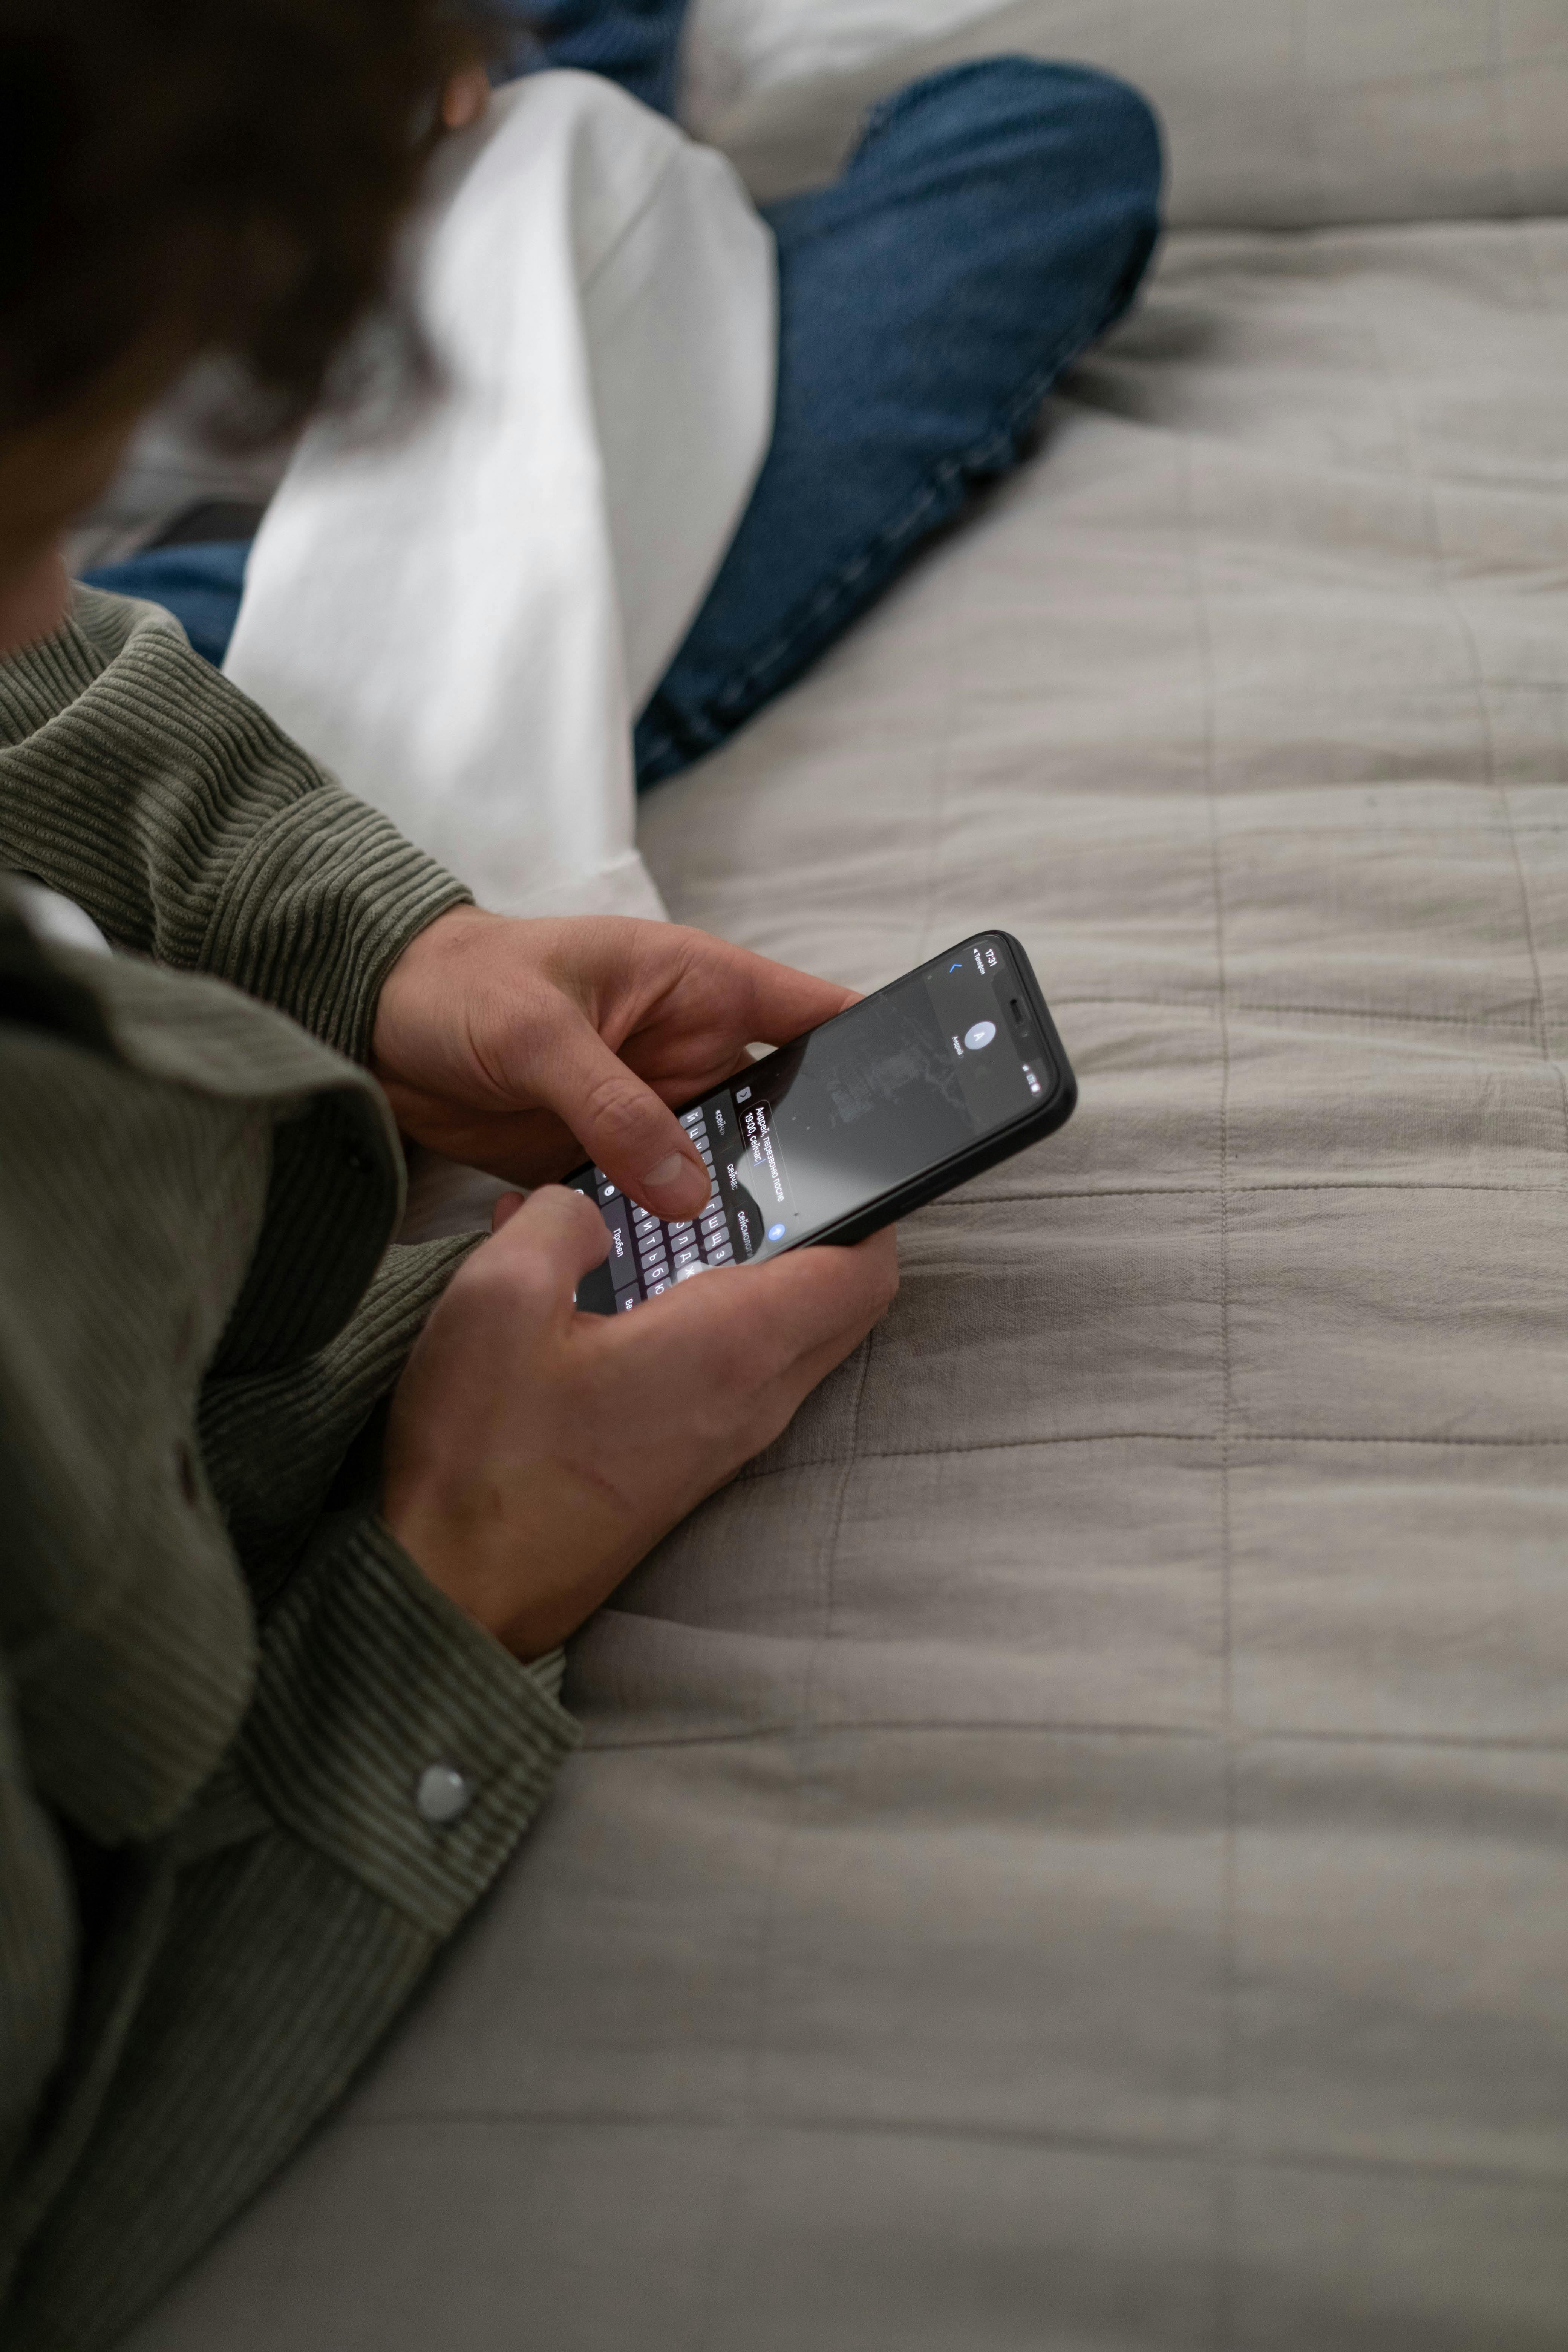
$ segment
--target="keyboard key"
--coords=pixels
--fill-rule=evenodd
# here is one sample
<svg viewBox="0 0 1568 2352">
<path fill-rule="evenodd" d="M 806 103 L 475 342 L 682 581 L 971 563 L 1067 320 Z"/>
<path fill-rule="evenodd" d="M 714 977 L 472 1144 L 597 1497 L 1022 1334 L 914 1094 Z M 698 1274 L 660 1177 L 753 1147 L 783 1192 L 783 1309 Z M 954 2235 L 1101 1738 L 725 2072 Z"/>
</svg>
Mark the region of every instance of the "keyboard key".
<svg viewBox="0 0 1568 2352">
<path fill-rule="evenodd" d="M 693 1221 L 687 1220 L 677 1223 L 671 1223 L 668 1228 L 668 1236 L 672 1246 L 679 1247 L 691 1239 L 695 1229 Z"/>
<path fill-rule="evenodd" d="M 663 1283 L 668 1280 L 671 1269 L 667 1259 L 661 1257 L 650 1263 L 645 1260 L 642 1265 L 642 1278 L 645 1285 L 650 1286 L 657 1283 Z"/>
<path fill-rule="evenodd" d="M 706 1251 L 706 1262 L 712 1266 L 733 1263 L 734 1254 L 732 1246 L 727 1239 L 721 1243 L 711 1245 Z"/>
<path fill-rule="evenodd" d="M 721 1205 L 710 1207 L 702 1213 L 700 1223 L 702 1231 L 707 1232 L 716 1227 L 723 1228 L 727 1222 L 725 1213 Z"/>
<path fill-rule="evenodd" d="M 677 1279 L 680 1278 L 681 1270 L 688 1265 L 700 1261 L 700 1253 L 698 1247 L 693 1245 L 676 1251 L 672 1261 Z"/>
<path fill-rule="evenodd" d="M 696 1276 L 703 1274 L 711 1269 L 698 1261 L 680 1266 L 675 1275 L 674 1279 L 677 1283 L 681 1283 Z"/>
<path fill-rule="evenodd" d="M 637 1272 L 630 1221 L 624 1202 L 618 1199 L 602 1205 L 602 1213 L 610 1235 L 610 1268 L 614 1287 L 618 1292 L 636 1283 Z"/>
<path fill-rule="evenodd" d="M 661 1295 L 672 1286 L 670 1280 L 662 1279 L 649 1284 L 647 1289 L 647 1297 L 651 1297 Z"/>
<path fill-rule="evenodd" d="M 703 1112 L 700 1107 L 682 1115 L 680 1123 L 689 1129 L 703 1122 Z"/>
<path fill-rule="evenodd" d="M 618 1293 L 616 1301 L 617 1311 L 627 1311 L 642 1302 L 635 1289 Z"/>
</svg>

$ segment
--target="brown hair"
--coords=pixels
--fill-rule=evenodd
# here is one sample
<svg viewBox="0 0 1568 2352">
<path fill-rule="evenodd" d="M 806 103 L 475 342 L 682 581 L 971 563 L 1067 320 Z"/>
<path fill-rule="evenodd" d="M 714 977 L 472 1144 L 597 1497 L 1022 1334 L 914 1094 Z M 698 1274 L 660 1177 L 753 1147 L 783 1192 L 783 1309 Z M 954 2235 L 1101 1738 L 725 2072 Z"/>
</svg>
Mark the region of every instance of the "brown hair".
<svg viewBox="0 0 1568 2352">
<path fill-rule="evenodd" d="M 259 438 L 288 429 L 317 403 L 348 330 L 385 295 L 395 229 L 416 186 L 446 78 L 480 52 L 479 16 L 437 0 L 0 0 L 0 427 L 29 425 L 76 407 L 128 371 L 166 369 L 200 352 L 232 354 L 247 390 L 238 430 Z"/>
</svg>

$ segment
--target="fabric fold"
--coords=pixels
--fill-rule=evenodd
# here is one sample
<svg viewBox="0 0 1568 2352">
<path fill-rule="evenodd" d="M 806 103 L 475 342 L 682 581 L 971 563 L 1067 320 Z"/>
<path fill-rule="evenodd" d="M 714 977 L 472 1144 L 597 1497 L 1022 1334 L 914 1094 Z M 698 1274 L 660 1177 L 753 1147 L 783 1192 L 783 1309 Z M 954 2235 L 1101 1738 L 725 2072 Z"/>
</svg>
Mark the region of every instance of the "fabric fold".
<svg viewBox="0 0 1568 2352">
<path fill-rule="evenodd" d="M 257 540 L 226 673 L 347 784 L 501 912 L 664 910 L 637 851 L 630 723 L 687 632 L 742 512 L 770 440 L 777 366 L 773 243 L 728 163 L 600 79 L 546 71 L 498 94 L 484 123 L 443 152 L 408 256 L 416 312 L 438 365 L 438 388 L 395 427 L 375 431 L 364 413 L 319 422 L 305 437 Z"/>
</svg>

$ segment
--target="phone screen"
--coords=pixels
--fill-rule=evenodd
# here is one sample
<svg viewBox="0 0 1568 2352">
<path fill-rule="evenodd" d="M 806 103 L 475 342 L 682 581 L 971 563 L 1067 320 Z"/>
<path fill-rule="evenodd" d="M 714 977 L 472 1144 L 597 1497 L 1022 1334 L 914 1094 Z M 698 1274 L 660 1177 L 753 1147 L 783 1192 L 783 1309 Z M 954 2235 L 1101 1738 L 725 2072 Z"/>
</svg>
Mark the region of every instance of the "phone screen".
<svg viewBox="0 0 1568 2352">
<path fill-rule="evenodd" d="M 764 1258 L 812 1238 L 1039 1108 L 1058 1089 L 1058 1076 L 1003 940 L 981 938 L 965 943 L 757 1063 L 684 1112 L 682 1121 L 710 1171 L 710 1201 L 700 1216 L 672 1226 L 624 1198 L 598 1169 L 581 1171 L 569 1181 L 598 1201 L 612 1239 L 607 1271 L 621 1312 L 702 1270 Z"/>
</svg>

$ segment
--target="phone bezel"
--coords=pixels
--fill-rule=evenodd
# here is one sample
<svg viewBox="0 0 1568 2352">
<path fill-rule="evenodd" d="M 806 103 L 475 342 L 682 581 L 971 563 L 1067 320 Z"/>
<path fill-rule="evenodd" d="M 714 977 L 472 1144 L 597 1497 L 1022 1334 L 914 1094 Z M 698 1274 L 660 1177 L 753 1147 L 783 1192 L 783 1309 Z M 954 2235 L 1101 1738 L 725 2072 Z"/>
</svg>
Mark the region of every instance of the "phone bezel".
<svg viewBox="0 0 1568 2352">
<path fill-rule="evenodd" d="M 998 929 L 984 929 L 899 976 L 821 1026 L 853 1018 L 861 1008 L 928 970 L 931 964 L 963 955 L 980 942 L 997 944 L 1005 951 L 1056 1076 L 1056 1086 L 1035 1108 L 910 1179 L 834 1223 L 789 1242 L 769 1255 L 779 1257 L 794 1248 L 824 1245 L 849 1246 L 1056 1131 L 1070 1118 L 1078 1101 L 1076 1078 L 1026 953 L 1016 937 Z M 752 1066 L 761 1070 L 769 1056 Z"/>
<path fill-rule="evenodd" d="M 1056 1085 L 1037 1105 L 1016 1119 L 892 1188 L 832 1224 L 801 1235 L 750 1263 L 762 1264 L 800 1247 L 853 1244 L 1058 1130 L 1072 1114 L 1079 1097 L 1076 1078 L 1026 950 L 1013 934 L 988 927 L 907 971 L 819 1025 L 822 1030 L 856 1016 L 864 1006 L 929 970 L 931 964 L 967 954 L 977 943 L 997 944 L 1007 955 L 1015 982 L 1037 1032 L 1042 1054 L 1055 1073 Z M 679 1117 L 697 1108 L 716 1090 L 711 1087 L 676 1110 Z M 592 1170 L 592 1163 L 583 1163 L 563 1181 L 570 1184 Z M 723 1083 L 744 1082 L 749 1073 L 742 1068 Z M 763 1071 L 771 1056 L 763 1056 L 749 1068 Z M 586 1307 L 585 1312 L 614 1312 L 612 1306 Z M 601 1268 L 584 1279 L 586 1287 Z"/>
</svg>

